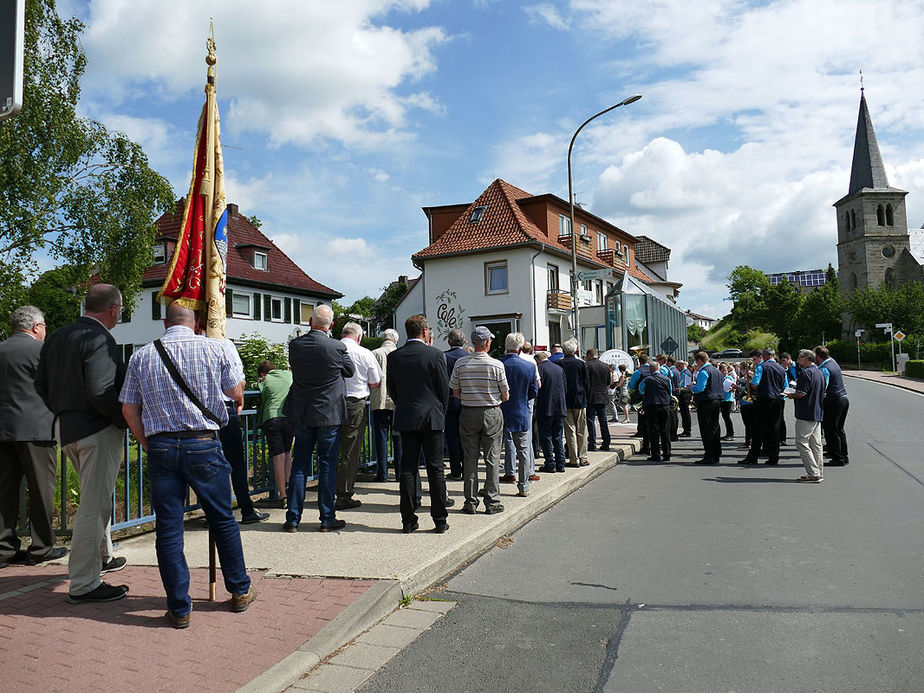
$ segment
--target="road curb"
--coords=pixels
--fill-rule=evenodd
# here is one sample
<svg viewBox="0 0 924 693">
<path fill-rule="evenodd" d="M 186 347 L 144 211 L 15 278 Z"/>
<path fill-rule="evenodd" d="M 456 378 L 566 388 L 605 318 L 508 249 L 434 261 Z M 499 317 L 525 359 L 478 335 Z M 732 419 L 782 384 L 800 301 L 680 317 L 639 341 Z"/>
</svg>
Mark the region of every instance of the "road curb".
<svg viewBox="0 0 924 693">
<path fill-rule="evenodd" d="M 500 538 L 516 530 L 536 516 L 635 453 L 640 447 L 640 441 L 631 440 L 619 443 L 609 456 L 586 467 L 573 474 L 561 485 L 537 498 L 538 502 L 532 502 L 512 511 L 508 511 L 497 517 L 497 521 L 491 523 L 472 535 L 449 553 L 422 567 L 413 573 L 398 577 L 405 596 L 415 594 L 457 570 L 461 566 L 490 548 Z"/>
<path fill-rule="evenodd" d="M 870 378 L 858 375 L 844 373 L 843 376 L 877 384 L 882 384 L 888 386 L 893 387 L 918 394 L 924 394 L 921 390 L 898 382 L 889 382 L 873 378 Z"/>
<path fill-rule="evenodd" d="M 401 586 L 394 580 L 379 580 L 371 587 L 294 652 L 239 689 L 237 693 L 265 693 L 269 691 L 282 691 L 299 679 L 306 673 L 339 648 L 348 643 L 389 614 L 397 607 L 402 596 Z"/>
</svg>

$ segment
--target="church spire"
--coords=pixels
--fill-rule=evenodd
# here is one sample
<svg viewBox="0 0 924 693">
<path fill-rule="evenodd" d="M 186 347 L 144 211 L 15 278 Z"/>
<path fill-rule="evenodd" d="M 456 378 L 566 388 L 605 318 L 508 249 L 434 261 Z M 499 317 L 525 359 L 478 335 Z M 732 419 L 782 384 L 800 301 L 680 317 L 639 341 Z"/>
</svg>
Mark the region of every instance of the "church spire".
<svg viewBox="0 0 924 693">
<path fill-rule="evenodd" d="M 852 195 L 865 188 L 872 189 L 888 189 L 889 185 L 867 105 L 863 88 L 861 86 L 861 96 L 848 195 Z"/>
</svg>

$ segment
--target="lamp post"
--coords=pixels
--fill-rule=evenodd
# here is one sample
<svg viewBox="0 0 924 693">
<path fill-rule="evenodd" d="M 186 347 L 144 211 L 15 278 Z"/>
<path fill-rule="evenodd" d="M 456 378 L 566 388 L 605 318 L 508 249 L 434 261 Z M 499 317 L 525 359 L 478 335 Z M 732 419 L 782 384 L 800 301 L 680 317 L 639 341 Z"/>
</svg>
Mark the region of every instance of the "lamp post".
<svg viewBox="0 0 924 693">
<path fill-rule="evenodd" d="M 620 102 L 595 114 L 586 120 L 577 128 L 569 144 L 567 160 L 570 215 L 570 221 L 572 265 L 571 287 L 572 303 L 572 322 L 574 335 L 580 343 L 580 331 L 579 316 L 577 300 L 578 275 L 577 262 L 577 250 L 575 232 L 574 202 L 571 157 L 575 140 L 584 127 L 595 119 L 619 107 L 633 103 L 642 98 L 640 93 L 627 98 Z"/>
</svg>

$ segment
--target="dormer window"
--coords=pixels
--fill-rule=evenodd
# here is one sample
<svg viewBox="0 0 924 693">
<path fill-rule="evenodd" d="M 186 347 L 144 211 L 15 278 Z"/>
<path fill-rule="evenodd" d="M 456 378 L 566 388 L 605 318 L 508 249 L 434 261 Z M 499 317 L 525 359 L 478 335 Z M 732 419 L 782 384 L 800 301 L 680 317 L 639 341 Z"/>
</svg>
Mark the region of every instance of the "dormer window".
<svg viewBox="0 0 924 693">
<path fill-rule="evenodd" d="M 255 269 L 263 271 L 267 271 L 268 267 L 268 257 L 266 252 L 255 251 L 254 254 L 253 265 Z"/>
<path fill-rule="evenodd" d="M 477 206 L 473 209 L 470 220 L 473 223 L 480 221 L 484 215 L 485 211 L 487 210 L 487 206 L 483 205 L 481 206 Z"/>
<path fill-rule="evenodd" d="M 166 264 L 166 247 L 165 243 L 156 243 L 152 245 L 153 263 L 155 265 Z"/>
</svg>

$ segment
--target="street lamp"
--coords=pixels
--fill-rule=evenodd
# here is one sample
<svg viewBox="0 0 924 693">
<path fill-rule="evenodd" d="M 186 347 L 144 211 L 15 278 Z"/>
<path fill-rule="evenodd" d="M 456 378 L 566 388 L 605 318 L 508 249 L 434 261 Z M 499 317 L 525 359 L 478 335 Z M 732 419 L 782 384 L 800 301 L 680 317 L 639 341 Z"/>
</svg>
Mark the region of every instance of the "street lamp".
<svg viewBox="0 0 924 693">
<path fill-rule="evenodd" d="M 578 275 L 577 262 L 577 250 L 575 233 L 574 201 L 571 157 L 574 143 L 578 135 L 585 126 L 595 119 L 621 106 L 628 105 L 641 99 L 643 95 L 637 94 L 627 98 L 620 102 L 595 114 L 583 122 L 576 130 L 569 145 L 567 160 L 569 201 L 570 209 L 570 219 L 572 266 L 571 288 L 572 302 L 572 320 L 574 336 L 580 341 L 580 330 L 577 297 Z"/>
</svg>

